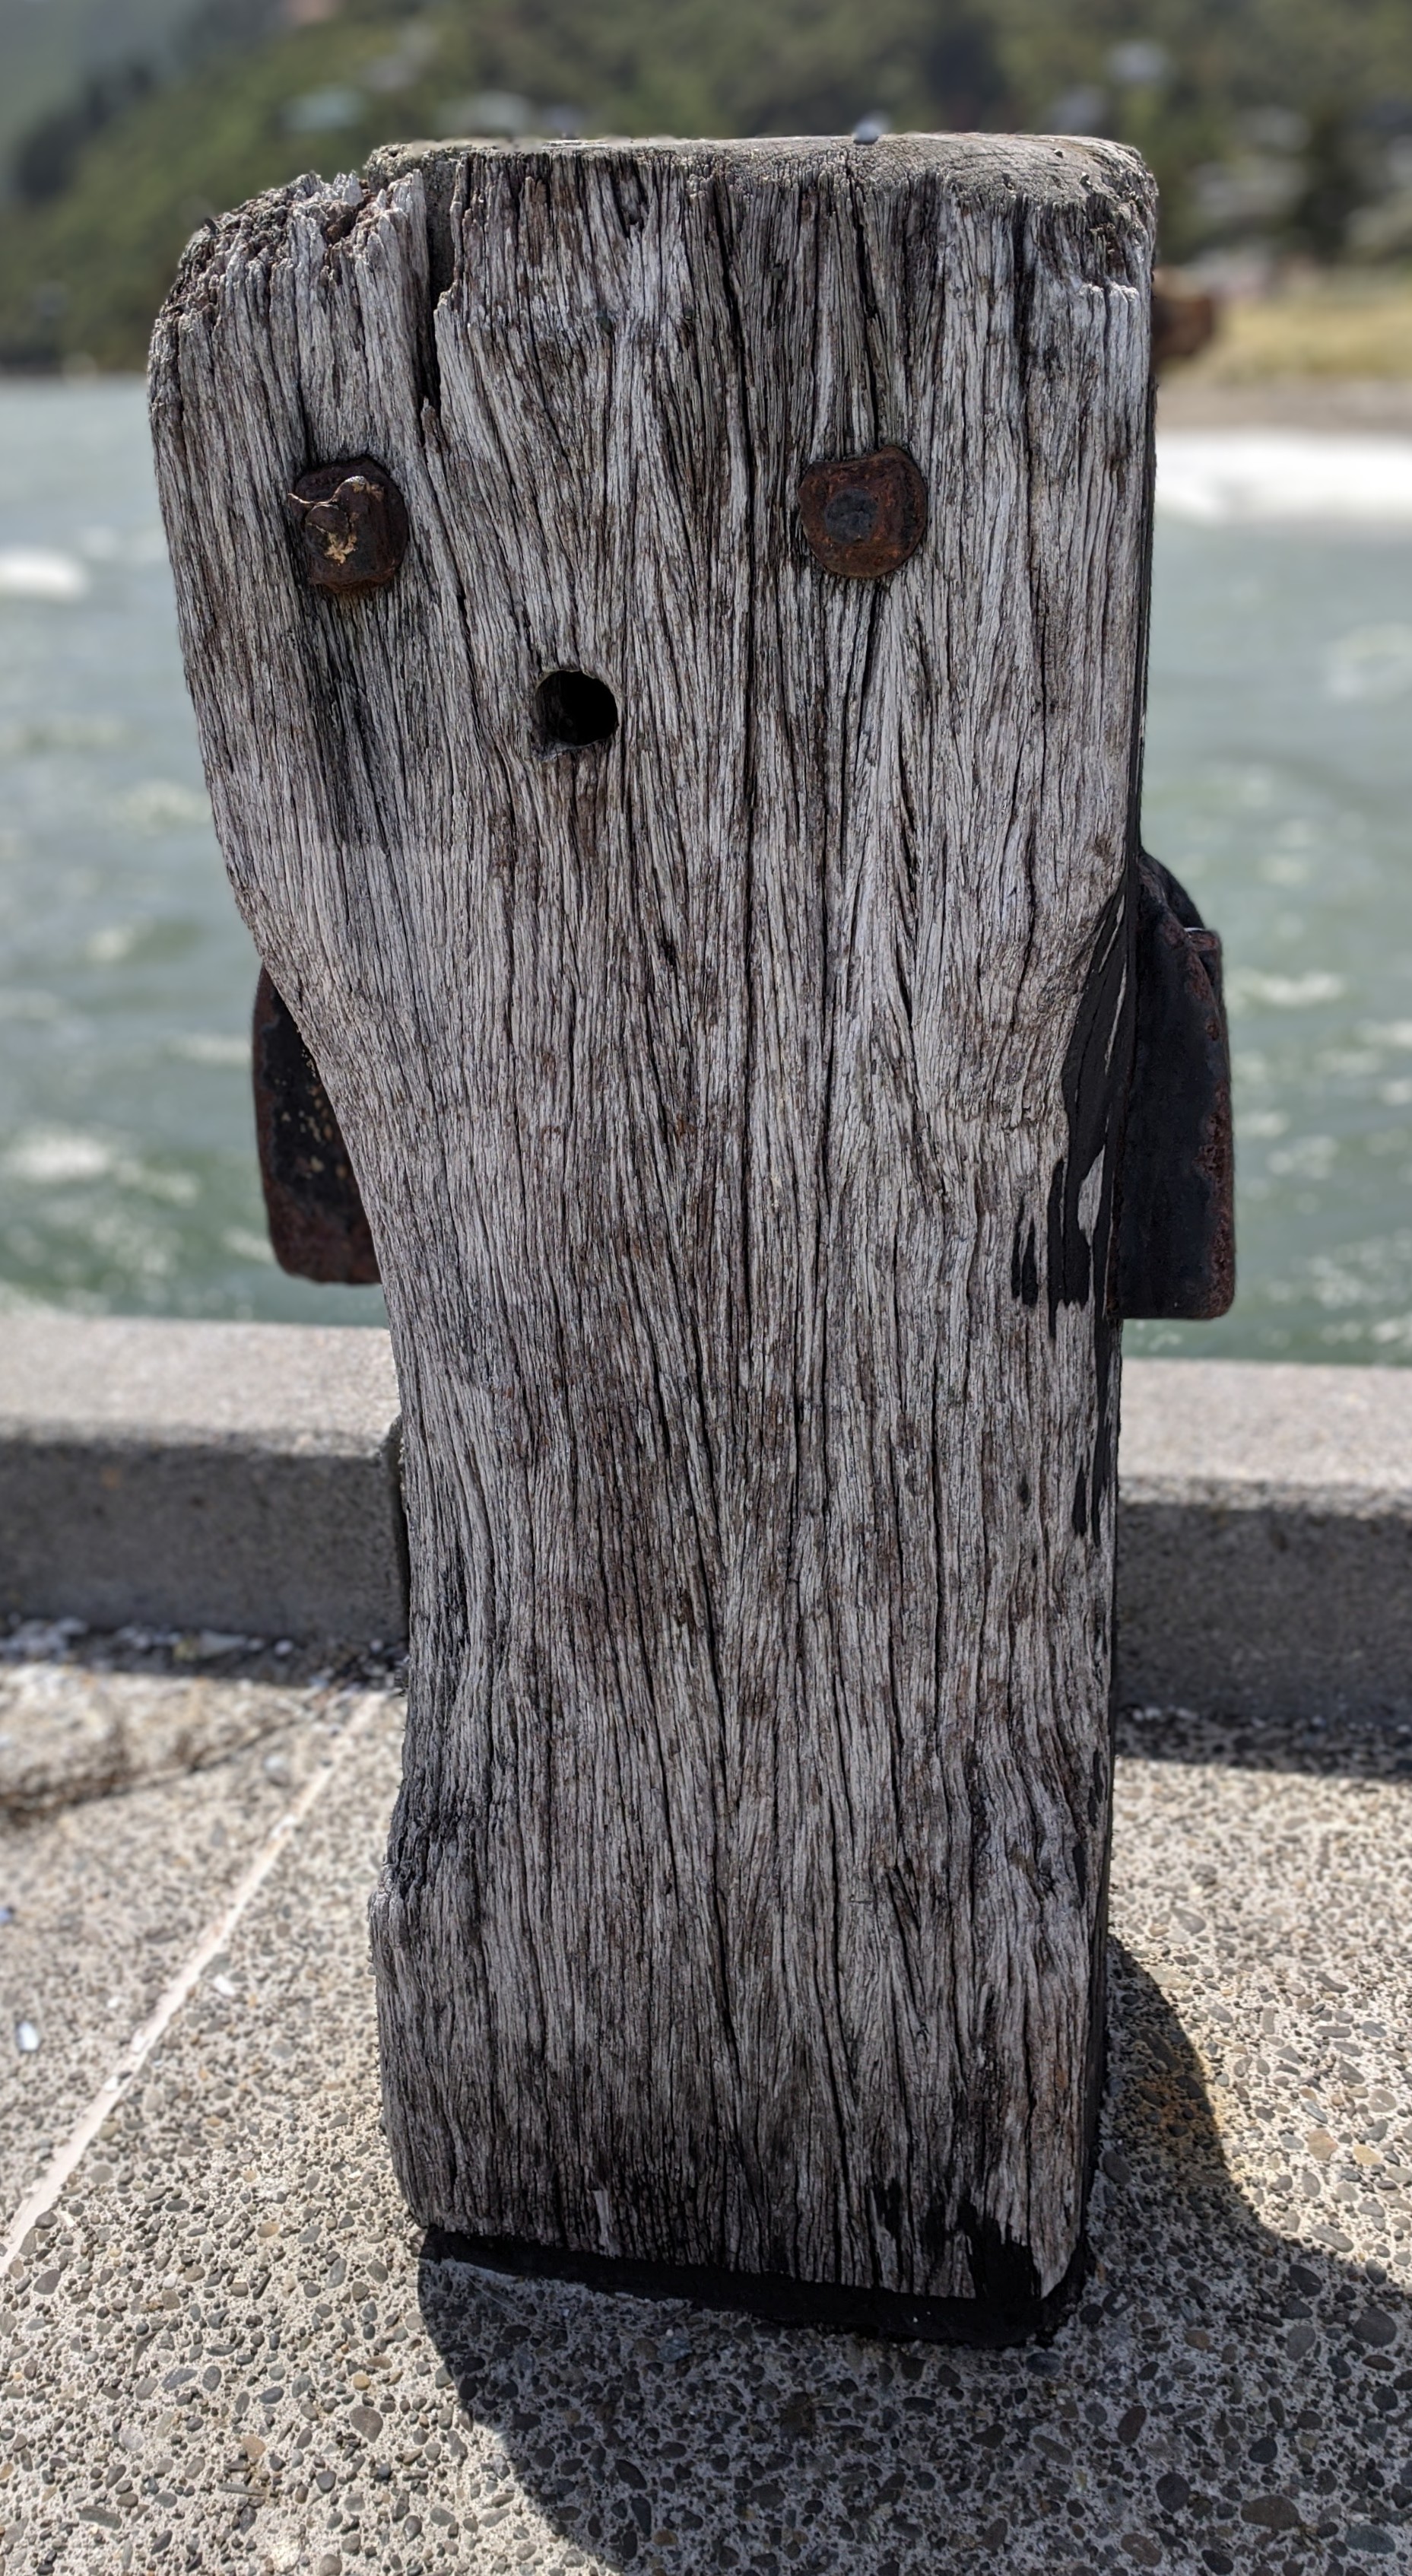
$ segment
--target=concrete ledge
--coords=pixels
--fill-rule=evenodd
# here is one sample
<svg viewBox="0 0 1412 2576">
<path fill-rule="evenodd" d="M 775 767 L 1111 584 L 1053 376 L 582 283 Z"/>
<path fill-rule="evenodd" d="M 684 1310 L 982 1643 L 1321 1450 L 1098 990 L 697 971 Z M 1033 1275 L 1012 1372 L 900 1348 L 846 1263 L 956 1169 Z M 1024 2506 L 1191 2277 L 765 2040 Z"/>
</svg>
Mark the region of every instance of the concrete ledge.
<svg viewBox="0 0 1412 2576">
<path fill-rule="evenodd" d="M 405 1554 L 396 1471 L 398 1395 L 389 1342 L 382 1332 L 353 1329 L 10 1316 L 0 1346 L 0 1608 L 116 1626 L 130 1622 L 275 1635 L 394 1639 L 405 1632 Z"/>
<path fill-rule="evenodd" d="M 1390 1370 L 1221 1362 L 1146 1362 L 1126 1365 L 1120 1462 L 1118 1686 L 1123 1701 L 1173 1704 L 1244 1718 L 1355 1715 L 1396 1720 L 1412 1717 L 1412 1373 Z"/>
<path fill-rule="evenodd" d="M 0 1352 L 0 1606 L 27 1614 L 312 1637 L 395 1638 L 405 1633 L 405 1552 L 396 1474 L 398 1392 L 387 1335 L 362 1329 L 10 1317 Z M 1125 1368 L 1119 1535 L 1119 1693 L 1126 1702 L 1174 1704 L 1245 1719 L 1350 1715 L 1412 1719 L 1412 1371 L 1141 1360 Z"/>
</svg>

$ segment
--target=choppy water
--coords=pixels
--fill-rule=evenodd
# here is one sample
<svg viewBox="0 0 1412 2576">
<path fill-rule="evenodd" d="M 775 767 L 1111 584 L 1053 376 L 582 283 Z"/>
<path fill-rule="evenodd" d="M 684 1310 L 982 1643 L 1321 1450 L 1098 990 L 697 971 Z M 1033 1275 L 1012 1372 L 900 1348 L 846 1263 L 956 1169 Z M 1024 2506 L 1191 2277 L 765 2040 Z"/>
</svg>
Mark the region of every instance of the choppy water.
<svg viewBox="0 0 1412 2576">
<path fill-rule="evenodd" d="M 228 895 L 210 827 L 179 659 L 137 385 L 0 387 L 0 1296 L 88 1310 L 372 1321 L 382 1314 L 376 1291 L 316 1290 L 277 1272 L 266 1246 L 250 1123 L 247 1028 L 255 961 Z M 1305 440 L 1267 454 L 1186 439 L 1167 451 L 1157 553 L 1147 799 L 1148 838 L 1226 935 L 1236 1061 L 1242 1289 L 1233 1315 L 1215 1328 L 1133 1328 L 1130 1347 L 1412 1363 L 1412 449 L 1358 462 Z"/>
</svg>

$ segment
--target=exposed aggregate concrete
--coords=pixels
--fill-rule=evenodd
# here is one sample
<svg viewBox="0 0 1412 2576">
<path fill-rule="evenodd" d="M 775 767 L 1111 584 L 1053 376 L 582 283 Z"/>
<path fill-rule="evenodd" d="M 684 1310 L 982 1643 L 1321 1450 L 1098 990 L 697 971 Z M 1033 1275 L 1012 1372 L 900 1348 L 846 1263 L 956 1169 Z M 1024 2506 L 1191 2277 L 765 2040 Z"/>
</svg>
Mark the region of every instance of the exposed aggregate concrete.
<svg viewBox="0 0 1412 2576">
<path fill-rule="evenodd" d="M 1412 2562 L 1412 2079 L 1402 2046 L 1409 1998 L 1407 1748 L 1386 1737 L 1240 1737 L 1170 1714 L 1130 1721 L 1120 1771 L 1115 1859 L 1111 2082 L 1087 2296 L 1048 2349 L 982 2354 L 773 2329 L 729 2316 L 423 2263 L 378 2136 L 375 2050 L 363 1915 L 397 1778 L 399 1705 L 382 1699 L 231 1944 L 221 1990 L 207 1977 L 0 2292 L 0 2350 L 10 2353 L 0 2491 L 7 2569 L 434 2571 L 749 2571 L 749 2576 L 915 2576 L 978 2566 L 1029 2576 L 1098 2567 L 1267 2575 Z M 87 1811 L 126 1833 L 133 1797 Z"/>
<path fill-rule="evenodd" d="M 107 2074 L 123 2042 L 141 2022 L 309 1773 L 337 1740 L 336 1673 L 372 1679 L 368 1659 L 306 1649 L 250 1654 L 245 1640 L 216 1640 L 133 1631 L 118 1639 L 30 1623 L 0 1645 L 0 1800 L 0 2203 L 11 2210 Z M 111 1743 L 115 1702 L 131 1791 L 116 1800 L 95 1795 L 95 1750 Z M 40 2044 L 24 2054 L 13 2043 L 23 2023 Z M 4 1801 L 6 1781 L 28 1784 L 12 1805 Z M 173 1764 L 183 1734 L 189 1768 Z"/>
<path fill-rule="evenodd" d="M 73 1804 L 202 1769 L 297 1722 L 305 1714 L 290 1692 L 263 1683 L 233 1684 L 115 1672 L 101 1676 L 43 1661 L 0 1670 L 0 1814 L 17 1823 Z"/>
</svg>

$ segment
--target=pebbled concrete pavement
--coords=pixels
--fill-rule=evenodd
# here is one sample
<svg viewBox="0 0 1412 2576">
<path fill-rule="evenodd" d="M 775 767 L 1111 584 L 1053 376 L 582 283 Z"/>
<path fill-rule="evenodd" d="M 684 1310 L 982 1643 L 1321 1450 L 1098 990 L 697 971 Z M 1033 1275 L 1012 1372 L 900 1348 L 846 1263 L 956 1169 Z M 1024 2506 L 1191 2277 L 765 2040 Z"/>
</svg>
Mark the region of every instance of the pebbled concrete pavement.
<svg viewBox="0 0 1412 2576">
<path fill-rule="evenodd" d="M 1113 1904 L 1111 2084 L 1088 2296 L 1050 2348 L 999 2355 L 869 2343 L 420 2262 L 381 2147 L 364 1914 L 398 1774 L 397 1697 L 326 1679 L 306 1691 L 284 1739 L 292 1769 L 323 1784 L 307 1815 L 1 2284 L 4 2566 L 22 2571 L 161 2570 L 566 2570 L 878 2576 L 1156 2567 L 1226 2576 L 1412 2563 L 1412 2101 L 1403 2040 L 1412 1993 L 1405 1939 L 1412 1753 L 1393 1733 L 1311 1723 L 1232 1732 L 1165 1711 L 1130 1722 L 1120 1768 Z M 13 2192 L 149 2003 L 154 1971 L 107 2014 L 110 1961 L 145 1959 L 152 1927 L 179 1953 L 251 1851 L 269 1814 L 252 1747 L 203 1773 L 2 1828 L 0 1973 L 46 2037 L 7 2089 Z M 206 1881 L 217 1821 L 240 1846 Z M 47 2092 L 46 2054 L 62 2026 L 70 2034 Z"/>
</svg>

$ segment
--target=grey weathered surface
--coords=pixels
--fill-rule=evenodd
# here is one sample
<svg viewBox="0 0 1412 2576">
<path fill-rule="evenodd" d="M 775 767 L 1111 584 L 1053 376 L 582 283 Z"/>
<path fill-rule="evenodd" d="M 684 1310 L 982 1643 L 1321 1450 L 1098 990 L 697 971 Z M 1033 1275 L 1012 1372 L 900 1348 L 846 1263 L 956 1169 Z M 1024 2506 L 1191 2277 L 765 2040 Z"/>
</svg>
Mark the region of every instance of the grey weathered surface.
<svg viewBox="0 0 1412 2576">
<path fill-rule="evenodd" d="M 382 188 L 298 186 L 250 207 L 192 250 L 154 340 L 153 413 L 190 677 L 231 878 L 268 966 L 303 1026 L 348 1140 L 379 1249 L 404 1402 L 415 1662 L 406 1779 L 376 1918 L 389 2134 L 413 2208 L 447 2227 L 604 2253 L 1004 2304 L 1058 2283 L 1079 2240 L 1092 2103 L 1106 1844 L 1115 1373 L 1102 1317 L 1115 1099 L 1125 1074 L 1124 890 L 1142 623 L 1151 185 L 1117 146 L 905 137 L 879 145 L 591 146 L 390 156 Z M 887 585 L 838 582 L 807 556 L 792 511 L 801 468 L 892 441 L 911 450 L 931 488 L 929 539 Z M 387 593 L 345 604 L 304 589 L 281 497 L 308 466 L 366 452 L 391 469 L 411 510 L 410 554 Z M 610 745 L 546 758 L 533 731 L 536 684 L 558 666 L 606 680 L 622 714 Z"/>
</svg>

